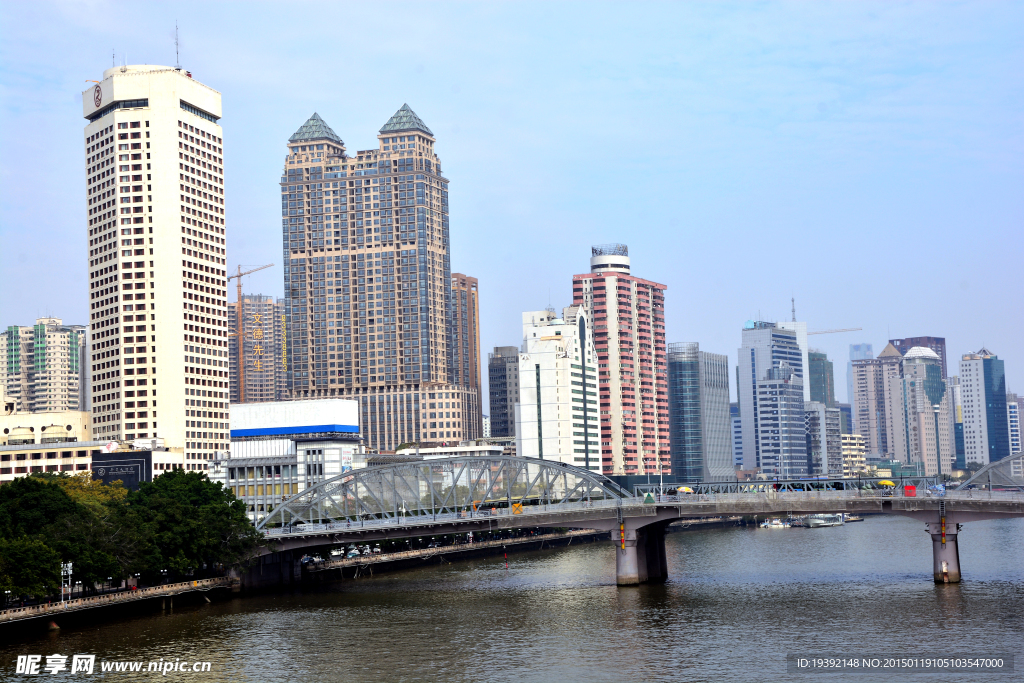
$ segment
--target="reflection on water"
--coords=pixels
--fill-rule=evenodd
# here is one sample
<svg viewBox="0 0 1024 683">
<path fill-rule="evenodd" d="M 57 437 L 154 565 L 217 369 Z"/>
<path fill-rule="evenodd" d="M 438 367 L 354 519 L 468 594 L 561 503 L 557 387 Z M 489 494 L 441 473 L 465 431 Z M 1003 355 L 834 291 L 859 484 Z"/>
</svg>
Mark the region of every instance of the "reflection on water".
<svg viewBox="0 0 1024 683">
<path fill-rule="evenodd" d="M 318 590 L 241 599 L 52 635 L 48 639 L 3 645 L 1 679 L 14 680 L 16 654 L 93 653 L 100 659 L 213 661 L 213 674 L 170 674 L 171 678 L 208 681 L 486 681 L 697 681 L 808 680 L 813 674 L 786 675 L 786 653 L 919 654 L 1016 653 L 1024 663 L 1024 519 L 967 524 L 959 539 L 965 584 L 942 586 L 931 582 L 931 543 L 920 522 L 895 517 L 876 517 L 837 528 L 776 530 L 732 529 L 671 534 L 667 539 L 670 581 L 663 585 L 619 589 L 614 584 L 614 557 L 610 542 L 511 556 L 508 571 L 499 557 L 341 582 Z M 828 674 L 829 680 L 888 681 L 890 676 Z M 147 680 L 147 675 L 110 674 L 108 680 Z M 914 680 L 951 680 L 947 674 L 915 674 Z M 985 675 L 985 681 L 1010 680 L 1010 675 Z"/>
</svg>

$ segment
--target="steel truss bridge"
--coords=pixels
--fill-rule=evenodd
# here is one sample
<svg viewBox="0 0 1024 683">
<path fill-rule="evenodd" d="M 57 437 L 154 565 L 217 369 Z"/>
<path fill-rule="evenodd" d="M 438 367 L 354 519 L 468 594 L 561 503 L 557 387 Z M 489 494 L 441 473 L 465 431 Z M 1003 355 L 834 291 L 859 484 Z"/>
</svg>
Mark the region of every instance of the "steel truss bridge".
<svg viewBox="0 0 1024 683">
<path fill-rule="evenodd" d="M 942 583 L 960 581 L 957 534 L 962 523 L 975 520 L 1024 516 L 1024 492 L 967 489 L 952 491 L 938 491 L 939 478 L 901 478 L 898 487 L 883 484 L 883 479 L 810 479 L 686 484 L 692 493 L 651 484 L 628 491 L 601 474 L 556 461 L 506 456 L 485 456 L 406 462 L 353 470 L 318 483 L 284 501 L 257 524 L 271 542 L 264 552 L 278 554 L 352 542 L 535 527 L 569 527 L 611 531 L 617 557 L 617 581 L 621 586 L 667 578 L 664 544 L 664 528 L 676 519 L 722 515 L 778 516 L 814 513 L 888 513 L 914 517 L 926 522 L 933 539 L 934 578 Z"/>
</svg>

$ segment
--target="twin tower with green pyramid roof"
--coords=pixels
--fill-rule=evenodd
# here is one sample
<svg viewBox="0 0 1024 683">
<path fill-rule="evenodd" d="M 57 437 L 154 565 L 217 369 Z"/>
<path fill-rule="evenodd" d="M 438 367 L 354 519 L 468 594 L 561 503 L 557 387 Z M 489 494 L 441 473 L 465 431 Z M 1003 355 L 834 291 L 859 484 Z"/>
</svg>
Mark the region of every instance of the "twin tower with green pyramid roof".
<svg viewBox="0 0 1024 683">
<path fill-rule="evenodd" d="M 377 148 L 347 154 L 344 142 L 316 112 L 288 139 L 288 152 L 281 177 L 287 382 L 292 398 L 349 397 L 360 401 L 362 435 L 370 448 L 394 450 L 399 444 L 460 441 L 481 437 L 480 387 L 454 381 L 467 375 L 453 369 L 453 334 L 457 339 L 460 313 L 453 305 L 449 234 L 448 180 L 443 177 L 432 130 L 405 104 L 379 129 Z"/>
</svg>

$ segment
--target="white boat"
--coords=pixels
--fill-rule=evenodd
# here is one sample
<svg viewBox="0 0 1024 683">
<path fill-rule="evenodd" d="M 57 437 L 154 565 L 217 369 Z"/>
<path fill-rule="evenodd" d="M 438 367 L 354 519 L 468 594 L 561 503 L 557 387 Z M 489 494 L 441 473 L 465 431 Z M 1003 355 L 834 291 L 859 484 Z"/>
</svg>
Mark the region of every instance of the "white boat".
<svg viewBox="0 0 1024 683">
<path fill-rule="evenodd" d="M 808 526 L 811 528 L 825 527 L 842 526 L 844 523 L 844 517 L 842 513 L 834 514 L 814 514 L 808 516 Z"/>
<path fill-rule="evenodd" d="M 791 524 L 789 522 L 785 522 L 778 518 L 775 518 L 771 520 L 766 520 L 760 524 L 760 528 L 769 529 L 779 529 L 790 528 Z"/>
</svg>

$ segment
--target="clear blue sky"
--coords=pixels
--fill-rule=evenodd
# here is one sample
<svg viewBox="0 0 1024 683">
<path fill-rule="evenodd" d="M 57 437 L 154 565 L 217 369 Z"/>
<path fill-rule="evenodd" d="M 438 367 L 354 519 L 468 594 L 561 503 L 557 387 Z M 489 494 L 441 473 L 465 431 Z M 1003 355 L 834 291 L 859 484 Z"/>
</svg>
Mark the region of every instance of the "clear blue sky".
<svg viewBox="0 0 1024 683">
<path fill-rule="evenodd" d="M 80 92 L 111 65 L 111 51 L 133 63 L 174 64 L 174 21 L 180 26 L 182 66 L 223 95 L 229 263 L 281 263 L 277 184 L 288 136 L 316 110 L 353 150 L 374 145 L 376 130 L 406 101 L 433 130 L 451 189 L 452 268 L 481 278 L 482 348 L 520 343 L 520 311 L 570 303 L 572 274 L 587 271 L 590 244 L 628 243 L 636 275 L 667 284 L 668 341 L 699 341 L 703 349 L 735 356 L 746 318 L 788 319 L 791 295 L 811 329 L 863 327 L 863 332 L 813 338 L 836 363 L 837 395 L 844 397 L 848 343 L 871 342 L 878 353 L 889 336 L 946 336 L 951 359 L 985 345 L 1006 360 L 1010 387 L 1024 392 L 1024 135 L 1024 4 L 1007 2 L 587 3 L 87 3 L 5 2 L 0 5 L 0 269 L 0 324 L 26 324 L 47 313 L 78 324 L 88 322 L 86 221 Z M 279 266 L 248 278 L 246 291 L 282 295 Z"/>
</svg>

